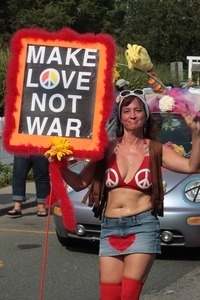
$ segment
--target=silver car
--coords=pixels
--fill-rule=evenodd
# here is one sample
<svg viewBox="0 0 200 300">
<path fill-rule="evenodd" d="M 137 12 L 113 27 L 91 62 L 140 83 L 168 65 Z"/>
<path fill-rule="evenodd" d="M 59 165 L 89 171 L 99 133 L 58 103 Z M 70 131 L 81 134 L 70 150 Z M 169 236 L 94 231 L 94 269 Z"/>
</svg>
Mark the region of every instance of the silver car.
<svg viewBox="0 0 200 300">
<path fill-rule="evenodd" d="M 200 174 L 181 174 L 173 172 L 163 168 L 162 170 L 163 178 L 163 183 L 165 187 L 164 208 L 164 217 L 159 217 L 161 229 L 160 232 L 161 246 L 168 246 L 195 247 L 200 247 Z M 94 217 L 92 210 L 87 204 L 83 204 L 82 200 L 88 189 L 76 192 L 68 186 L 68 192 L 74 207 L 77 223 L 76 232 L 71 233 L 63 226 L 61 209 L 58 202 L 54 207 L 54 219 L 58 241 L 63 245 L 69 245 L 74 239 L 94 241 L 98 241 L 100 236 L 100 229 L 101 221 Z M 190 131 L 185 122 L 180 114 L 166 113 L 152 113 L 153 117 L 158 123 L 160 129 L 159 134 L 159 140 L 163 143 L 167 143 L 182 155 L 189 157 L 191 149 L 191 136 Z M 75 162 L 71 165 L 71 169 L 78 173 L 87 164 L 87 160 L 84 160 Z M 115 138 L 115 119 L 108 127 L 109 139 Z"/>
</svg>

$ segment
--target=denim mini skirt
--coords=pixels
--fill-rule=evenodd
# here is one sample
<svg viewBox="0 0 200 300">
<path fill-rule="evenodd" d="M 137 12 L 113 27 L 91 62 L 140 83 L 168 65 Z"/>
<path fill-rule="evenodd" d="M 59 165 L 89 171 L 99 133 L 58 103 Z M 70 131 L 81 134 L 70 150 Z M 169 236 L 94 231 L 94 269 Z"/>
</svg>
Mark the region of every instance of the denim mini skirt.
<svg viewBox="0 0 200 300">
<path fill-rule="evenodd" d="M 101 226 L 100 245 L 99 256 L 115 256 L 128 254 L 135 253 L 161 254 L 160 231 L 160 224 L 157 216 L 153 215 L 151 210 L 144 212 L 136 215 L 120 218 L 110 218 L 104 216 L 102 222 Z"/>
</svg>

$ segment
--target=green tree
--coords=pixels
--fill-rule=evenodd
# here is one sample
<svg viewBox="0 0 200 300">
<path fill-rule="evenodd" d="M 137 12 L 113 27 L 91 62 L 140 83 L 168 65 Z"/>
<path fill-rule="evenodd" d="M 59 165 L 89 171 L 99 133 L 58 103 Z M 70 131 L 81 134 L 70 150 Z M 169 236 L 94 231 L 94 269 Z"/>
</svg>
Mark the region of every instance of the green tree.
<svg viewBox="0 0 200 300">
<path fill-rule="evenodd" d="M 115 9 L 115 0 L 53 0 L 49 1 L 45 0 L 34 0 L 36 1 L 28 0 L 1 0 L 0 13 L 0 45 L 1 49 L 0 56 L 0 112 L 2 115 L 3 101 L 5 93 L 5 76 L 8 57 L 5 54 L 11 37 L 16 31 L 22 28 L 38 27 L 43 28 L 49 31 L 57 31 L 64 27 L 69 27 L 80 33 L 92 32 L 93 33 L 106 32 L 111 34 L 114 32 L 118 33 L 122 19 L 126 13 L 120 11 L 120 9 Z"/>
<path fill-rule="evenodd" d="M 119 46 L 125 48 L 128 43 L 141 44 L 146 48 L 154 61 L 169 63 L 170 61 L 185 60 L 187 55 L 197 55 L 200 48 L 200 19 L 199 0 L 150 0 L 67 0 L 53 0 L 49 1 L 45 0 L 1 0 L 0 15 L 0 44 L 7 43 L 9 38 L 15 31 L 19 29 L 33 26 L 55 31 L 65 27 L 70 27 L 80 33 L 91 32 L 95 33 L 102 32 L 106 32 L 114 36 Z"/>
<path fill-rule="evenodd" d="M 148 51 L 153 60 L 157 62 L 163 62 L 168 63 L 172 61 L 185 61 L 187 55 L 199 55 L 200 43 L 200 11 L 198 8 L 200 3 L 199 0 L 190 0 L 186 1 L 182 0 L 139 0 L 141 1 L 133 0 L 125 0 L 127 9 L 124 28 L 126 29 L 122 37 L 121 38 L 122 44 L 126 45 L 128 42 L 132 44 L 142 44 Z"/>
<path fill-rule="evenodd" d="M 9 27 L 8 25 L 9 19 L 8 15 L 7 2 L 6 0 L 1 0 L 0 9 L 0 49 L 1 49 L 6 46 L 8 42 L 10 37 Z"/>
<path fill-rule="evenodd" d="M 48 30 L 58 30 L 64 27 L 70 27 L 80 33 L 91 32 L 95 33 L 102 32 L 112 32 L 114 28 L 120 27 L 121 21 L 118 16 L 122 17 L 126 13 L 121 14 L 118 8 L 115 8 L 115 0 L 53 0 L 49 1 L 41 0 L 8 0 L 7 4 L 9 23 L 9 32 L 13 33 L 18 29 L 32 26 L 44 28 Z"/>
</svg>

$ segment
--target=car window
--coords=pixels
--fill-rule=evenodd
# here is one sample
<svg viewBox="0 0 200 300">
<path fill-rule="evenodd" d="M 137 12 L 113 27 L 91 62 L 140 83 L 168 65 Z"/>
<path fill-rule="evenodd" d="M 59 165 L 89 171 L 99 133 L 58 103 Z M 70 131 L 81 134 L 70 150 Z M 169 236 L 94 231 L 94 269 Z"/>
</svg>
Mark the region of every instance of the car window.
<svg viewBox="0 0 200 300">
<path fill-rule="evenodd" d="M 191 132 L 182 116 L 178 114 L 171 114 L 161 113 L 157 114 L 152 113 L 154 119 L 159 120 L 160 130 L 159 137 L 159 141 L 165 144 L 165 143 L 169 143 L 176 144 L 177 146 L 181 146 L 185 149 L 186 154 L 190 152 L 192 147 L 191 142 Z"/>
</svg>

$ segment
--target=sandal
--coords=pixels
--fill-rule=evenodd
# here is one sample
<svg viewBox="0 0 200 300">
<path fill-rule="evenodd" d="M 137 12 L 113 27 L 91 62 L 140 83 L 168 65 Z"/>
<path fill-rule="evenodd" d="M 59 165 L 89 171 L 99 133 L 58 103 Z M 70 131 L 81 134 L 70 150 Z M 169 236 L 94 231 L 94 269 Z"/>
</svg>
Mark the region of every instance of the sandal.
<svg viewBox="0 0 200 300">
<path fill-rule="evenodd" d="M 37 212 L 37 216 L 40 217 L 46 217 L 47 215 L 47 214 L 46 210 L 40 210 Z"/>
<path fill-rule="evenodd" d="M 21 216 L 22 214 L 21 210 L 17 210 L 13 208 L 13 209 L 7 212 L 7 215 L 12 216 Z"/>
</svg>

